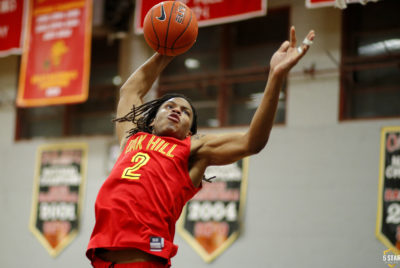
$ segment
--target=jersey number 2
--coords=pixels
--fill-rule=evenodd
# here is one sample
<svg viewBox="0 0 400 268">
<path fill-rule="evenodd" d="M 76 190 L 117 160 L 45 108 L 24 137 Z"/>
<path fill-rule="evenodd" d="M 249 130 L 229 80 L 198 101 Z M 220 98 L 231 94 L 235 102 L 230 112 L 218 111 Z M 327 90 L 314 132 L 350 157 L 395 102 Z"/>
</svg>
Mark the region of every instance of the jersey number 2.
<svg viewBox="0 0 400 268">
<path fill-rule="evenodd" d="M 146 153 L 143 153 L 139 152 L 133 156 L 131 162 L 135 163 L 133 166 L 129 167 L 124 170 L 121 178 L 126 179 L 136 180 L 140 179 L 141 174 L 133 173 L 135 172 L 141 168 L 142 166 L 146 165 L 149 160 L 150 160 L 150 156 Z"/>
</svg>

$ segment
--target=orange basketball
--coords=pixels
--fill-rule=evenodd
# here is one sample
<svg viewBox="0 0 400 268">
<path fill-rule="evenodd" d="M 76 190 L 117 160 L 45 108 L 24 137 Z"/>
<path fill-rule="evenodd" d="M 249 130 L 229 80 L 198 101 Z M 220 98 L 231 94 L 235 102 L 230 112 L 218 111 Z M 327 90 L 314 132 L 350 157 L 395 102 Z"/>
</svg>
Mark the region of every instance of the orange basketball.
<svg viewBox="0 0 400 268">
<path fill-rule="evenodd" d="M 145 39 L 148 45 L 158 52 L 165 55 L 174 56 L 181 54 L 185 52 L 192 47 L 196 40 L 198 33 L 198 27 L 197 20 L 192 10 L 183 3 L 178 1 L 164 1 L 152 7 L 145 16 L 143 30 Z"/>
</svg>

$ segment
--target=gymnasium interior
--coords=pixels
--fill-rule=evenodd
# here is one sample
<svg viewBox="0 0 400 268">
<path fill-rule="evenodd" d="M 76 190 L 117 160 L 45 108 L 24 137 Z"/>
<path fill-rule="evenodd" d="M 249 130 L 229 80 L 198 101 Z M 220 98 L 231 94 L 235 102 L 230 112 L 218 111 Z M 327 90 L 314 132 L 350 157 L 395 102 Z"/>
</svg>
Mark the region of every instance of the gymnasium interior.
<svg viewBox="0 0 400 268">
<path fill-rule="evenodd" d="M 314 1 L 328 4 L 312 6 L 313 0 L 258 0 L 266 10 L 254 17 L 239 17 L 234 20 L 200 24 L 197 41 L 186 53 L 176 56 L 153 86 L 146 100 L 171 92 L 180 93 L 191 98 L 198 113 L 199 134 L 245 132 L 260 101 L 268 78 L 269 60 L 283 41 L 287 40 L 290 27 L 295 26 L 298 42 L 302 42 L 309 30 L 315 30 L 316 37 L 308 52 L 289 73 L 280 94 L 275 121 L 267 146 L 259 153 L 248 158 L 242 175 L 247 181 L 242 184 L 236 236 L 221 248 L 206 251 L 177 227 L 174 243 L 180 246 L 177 255 L 172 258 L 172 267 L 182 268 L 193 267 L 314 268 L 386 267 L 400 263 L 400 258 L 387 260 L 387 256 L 398 256 L 400 236 L 400 206 L 395 183 L 400 177 L 400 24 L 400 0 L 361 1 Z M 90 35 L 90 56 L 88 80 L 88 98 L 84 102 L 23 107 L 16 102 L 21 85 L 22 52 L 0 56 L 0 205 L 2 213 L 0 220 L 0 267 L 48 268 L 91 267 L 85 253 L 95 221 L 94 205 L 98 191 L 110 172 L 118 151 L 114 122 L 119 88 L 134 71 L 154 53 L 135 26 L 139 0 L 93 0 Z M 83 153 L 79 159 L 82 182 L 75 190 L 75 208 L 77 213 L 66 239 L 52 246 L 34 222 L 39 198 L 40 151 L 47 146 L 80 145 Z M 224 0 L 207 1 L 193 0 L 186 3 L 203 7 L 228 1 Z M 392 183 L 392 196 L 384 196 L 385 181 Z M 392 173 L 385 172 L 385 165 L 390 165 Z M 198 10 L 200 16 L 205 16 L 206 9 Z"/>
</svg>

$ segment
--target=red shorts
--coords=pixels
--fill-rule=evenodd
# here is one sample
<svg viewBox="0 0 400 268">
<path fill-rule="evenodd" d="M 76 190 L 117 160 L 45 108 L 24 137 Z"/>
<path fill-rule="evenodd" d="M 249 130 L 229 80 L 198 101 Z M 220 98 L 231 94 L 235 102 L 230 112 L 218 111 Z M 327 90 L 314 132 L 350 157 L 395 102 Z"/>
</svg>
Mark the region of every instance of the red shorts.
<svg viewBox="0 0 400 268">
<path fill-rule="evenodd" d="M 97 257 L 94 257 L 92 261 L 92 266 L 95 268 L 164 268 L 171 267 L 167 264 L 164 264 L 156 261 L 152 262 L 141 262 L 127 263 L 117 264 L 105 261 Z"/>
</svg>

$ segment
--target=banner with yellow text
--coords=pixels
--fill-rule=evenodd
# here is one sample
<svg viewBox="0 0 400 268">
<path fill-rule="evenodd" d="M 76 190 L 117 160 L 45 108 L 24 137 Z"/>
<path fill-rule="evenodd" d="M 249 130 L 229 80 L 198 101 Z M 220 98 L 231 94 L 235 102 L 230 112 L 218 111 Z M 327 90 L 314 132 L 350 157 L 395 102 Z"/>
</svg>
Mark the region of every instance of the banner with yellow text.
<svg viewBox="0 0 400 268">
<path fill-rule="evenodd" d="M 85 185 L 86 170 L 88 149 L 86 143 L 72 143 L 70 144 L 54 144 L 44 145 L 38 148 L 36 163 L 30 226 L 32 232 L 46 249 L 51 256 L 55 257 L 74 239 L 78 232 L 80 219 L 80 212 L 82 207 Z"/>
<path fill-rule="evenodd" d="M 21 107 L 30 107 L 83 102 L 87 100 L 90 64 L 92 5 L 92 0 L 48 0 L 42 1 L 32 0 L 31 3 L 21 65 L 17 101 L 17 105 Z"/>
</svg>

